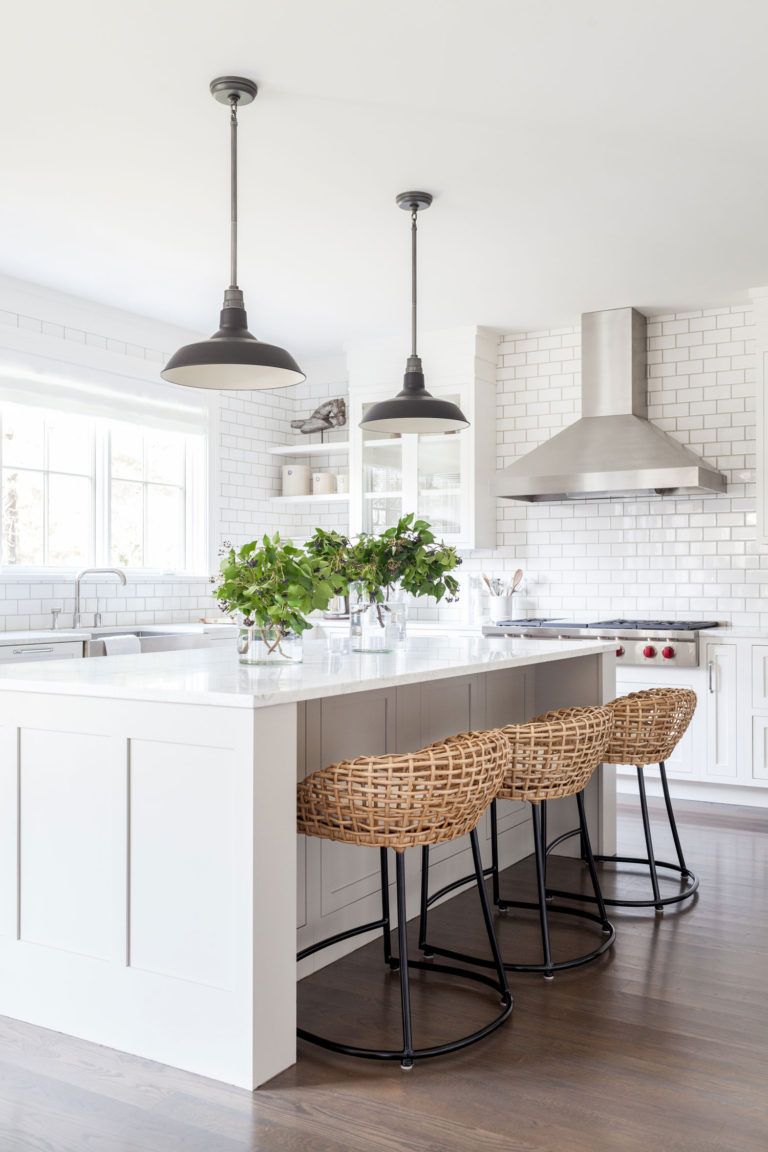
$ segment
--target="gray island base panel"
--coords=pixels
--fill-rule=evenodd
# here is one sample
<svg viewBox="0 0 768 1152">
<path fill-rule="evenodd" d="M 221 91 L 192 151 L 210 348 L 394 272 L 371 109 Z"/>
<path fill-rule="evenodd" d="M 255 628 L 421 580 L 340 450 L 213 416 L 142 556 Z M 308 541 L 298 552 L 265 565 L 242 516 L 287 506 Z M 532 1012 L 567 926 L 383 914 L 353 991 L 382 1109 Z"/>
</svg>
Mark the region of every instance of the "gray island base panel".
<svg viewBox="0 0 768 1152">
<path fill-rule="evenodd" d="M 403 652 L 374 656 L 351 655 L 340 640 L 306 643 L 304 665 L 285 669 L 241 667 L 230 650 L 208 649 L 0 668 L 0 1013 L 250 1089 L 259 1086 L 295 1061 L 297 948 L 378 915 L 378 852 L 297 837 L 295 827 L 296 779 L 334 760 L 353 755 L 408 751 L 455 732 L 523 721 L 548 708 L 599 703 L 614 696 L 614 647 L 604 642 L 427 637 L 411 640 Z M 603 767 L 588 787 L 587 810 L 596 845 L 602 853 L 615 850 L 615 770 Z M 501 865 L 506 866 L 530 852 L 529 819 L 523 805 L 501 804 Z M 469 846 L 461 839 L 434 851 L 431 884 L 440 885 L 471 871 Z M 572 800 L 549 805 L 552 836 L 576 823 Z M 298 977 L 367 940 L 360 937 L 303 965 Z M 417 912 L 418 868 L 409 860 L 409 909 Z M 484 851 L 489 849 L 487 819 L 480 825 Z"/>
</svg>

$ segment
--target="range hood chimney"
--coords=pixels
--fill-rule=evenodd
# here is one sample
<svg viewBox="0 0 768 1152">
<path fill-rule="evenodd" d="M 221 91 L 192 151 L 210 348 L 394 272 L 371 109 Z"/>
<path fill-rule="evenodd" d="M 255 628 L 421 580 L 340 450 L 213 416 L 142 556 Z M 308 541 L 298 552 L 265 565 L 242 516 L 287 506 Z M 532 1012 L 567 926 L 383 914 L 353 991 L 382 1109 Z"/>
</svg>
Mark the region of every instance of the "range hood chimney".
<svg viewBox="0 0 768 1152">
<path fill-rule="evenodd" d="M 497 496 L 531 502 L 603 496 L 635 496 L 639 494 L 676 495 L 725 492 L 726 477 L 647 419 L 647 319 L 633 307 L 582 314 L 582 418 L 496 475 Z"/>
</svg>

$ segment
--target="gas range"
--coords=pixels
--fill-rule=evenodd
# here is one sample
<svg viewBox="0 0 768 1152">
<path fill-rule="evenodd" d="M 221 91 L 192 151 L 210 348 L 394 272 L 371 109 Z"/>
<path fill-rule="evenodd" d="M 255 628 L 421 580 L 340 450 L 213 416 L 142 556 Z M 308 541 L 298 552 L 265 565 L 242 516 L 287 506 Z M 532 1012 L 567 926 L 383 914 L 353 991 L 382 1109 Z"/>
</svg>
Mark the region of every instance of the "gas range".
<svg viewBox="0 0 768 1152">
<path fill-rule="evenodd" d="M 592 622 L 576 622 L 554 618 L 538 618 L 534 617 L 483 624 L 483 635 L 570 639 L 597 638 L 616 642 L 616 658 L 623 665 L 694 668 L 699 666 L 699 632 L 720 626 L 718 621 L 692 621 L 678 620 L 666 621 L 615 619 Z"/>
</svg>

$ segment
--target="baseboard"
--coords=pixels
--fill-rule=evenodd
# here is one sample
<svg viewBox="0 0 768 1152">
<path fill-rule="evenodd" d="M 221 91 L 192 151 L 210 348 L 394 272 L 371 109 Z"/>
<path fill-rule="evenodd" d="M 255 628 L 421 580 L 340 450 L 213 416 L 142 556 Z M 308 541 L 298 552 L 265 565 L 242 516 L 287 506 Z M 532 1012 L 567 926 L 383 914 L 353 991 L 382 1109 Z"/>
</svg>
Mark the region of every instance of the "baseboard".
<svg viewBox="0 0 768 1152">
<path fill-rule="evenodd" d="M 763 808 L 768 808 L 768 788 L 722 784 L 709 781 L 687 781 L 668 777 L 670 793 L 673 799 L 689 800 Z M 617 774 L 617 793 L 638 795 L 638 788 L 635 773 L 625 775 L 619 770 Z M 652 769 L 645 773 L 646 790 L 649 796 L 663 797 L 659 775 Z"/>
</svg>

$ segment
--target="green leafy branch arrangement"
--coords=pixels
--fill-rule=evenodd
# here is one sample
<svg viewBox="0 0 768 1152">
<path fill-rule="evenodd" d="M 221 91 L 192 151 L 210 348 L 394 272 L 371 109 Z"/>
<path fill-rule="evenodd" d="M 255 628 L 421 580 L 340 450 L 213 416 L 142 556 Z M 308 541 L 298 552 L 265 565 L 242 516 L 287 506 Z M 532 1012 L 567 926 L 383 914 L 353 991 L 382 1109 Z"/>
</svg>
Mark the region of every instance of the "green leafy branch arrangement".
<svg viewBox="0 0 768 1152">
<path fill-rule="evenodd" d="M 410 513 L 398 519 L 397 524 L 376 535 L 364 533 L 352 540 L 338 533 L 317 529 L 306 545 L 307 552 L 319 563 L 327 581 L 360 584 L 370 605 L 383 606 L 389 589 L 398 584 L 404 591 L 417 596 L 432 595 L 438 602 L 445 597 L 451 600 L 457 597 L 459 582 L 451 573 L 461 562 L 455 548 L 436 541 L 429 523 Z M 380 606 L 379 621 L 384 623 Z"/>
<path fill-rule="evenodd" d="M 437 542 L 428 523 L 409 514 L 378 536 L 364 533 L 352 540 L 336 532 L 317 529 L 303 549 L 283 540 L 278 533 L 245 544 L 238 550 L 229 547 L 222 558 L 219 581 L 213 593 L 226 613 L 241 612 L 244 626 L 258 628 L 269 652 L 279 651 L 282 640 L 291 633 L 300 634 L 312 626 L 305 616 L 313 611 L 326 609 L 332 597 L 358 582 L 371 605 L 376 604 L 379 620 L 383 627 L 388 590 L 398 584 L 411 595 L 454 599 L 460 586 L 451 572 L 461 562 L 455 548 Z"/>
<path fill-rule="evenodd" d="M 227 613 L 241 612 L 245 626 L 258 628 L 269 653 L 280 649 L 281 641 L 290 633 L 300 634 L 311 626 L 305 615 L 315 610 L 327 608 L 329 601 L 342 585 L 339 577 L 333 576 L 325 560 L 280 539 L 277 533 L 246 544 L 236 551 L 231 547 L 221 562 L 220 581 L 213 594 Z"/>
</svg>

